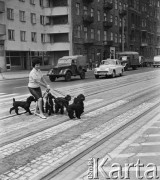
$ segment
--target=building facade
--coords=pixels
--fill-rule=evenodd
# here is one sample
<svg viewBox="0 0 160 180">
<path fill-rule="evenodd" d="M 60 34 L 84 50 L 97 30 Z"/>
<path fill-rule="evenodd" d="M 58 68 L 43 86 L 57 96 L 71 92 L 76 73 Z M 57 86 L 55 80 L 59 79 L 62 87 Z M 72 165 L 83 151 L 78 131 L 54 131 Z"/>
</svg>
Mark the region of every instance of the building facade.
<svg viewBox="0 0 160 180">
<path fill-rule="evenodd" d="M 39 56 L 42 61 L 42 69 L 48 69 L 52 66 L 57 64 L 57 60 L 61 57 L 67 55 L 77 55 L 79 54 L 87 56 L 88 61 L 92 60 L 93 64 L 99 63 L 104 58 L 115 57 L 116 52 L 127 50 L 136 51 L 148 58 L 152 58 L 154 54 L 160 54 L 159 49 L 160 31 L 157 25 L 158 14 L 159 10 L 159 0 L 76 0 L 11 0 L 0 0 L 0 66 L 3 71 L 9 70 L 30 69 L 31 67 L 32 58 Z"/>
</svg>

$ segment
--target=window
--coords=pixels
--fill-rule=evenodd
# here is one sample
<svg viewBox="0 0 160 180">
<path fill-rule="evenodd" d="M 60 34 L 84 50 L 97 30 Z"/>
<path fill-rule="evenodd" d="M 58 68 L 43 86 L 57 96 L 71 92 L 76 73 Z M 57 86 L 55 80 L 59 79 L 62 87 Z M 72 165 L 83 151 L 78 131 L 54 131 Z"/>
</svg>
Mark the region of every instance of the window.
<svg viewBox="0 0 160 180">
<path fill-rule="evenodd" d="M 110 36 L 110 40 L 113 41 L 113 33 L 111 31 Z"/>
<path fill-rule="evenodd" d="M 115 9 L 118 9 L 118 0 L 115 0 Z"/>
<path fill-rule="evenodd" d="M 87 39 L 88 39 L 88 31 L 87 27 L 84 27 L 84 38 Z"/>
<path fill-rule="evenodd" d="M 94 29 L 91 29 L 91 39 L 95 39 L 94 34 L 95 34 Z"/>
<path fill-rule="evenodd" d="M 118 35 L 119 34 L 115 33 L 115 43 L 118 43 Z"/>
<path fill-rule="evenodd" d="M 8 29 L 8 40 L 15 40 L 15 31 L 11 29 Z"/>
<path fill-rule="evenodd" d="M 45 25 L 45 16 L 41 15 L 40 16 L 40 23 L 41 25 Z"/>
<path fill-rule="evenodd" d="M 22 41 L 26 41 L 26 31 L 20 31 L 20 40 Z"/>
<path fill-rule="evenodd" d="M 87 6 L 84 6 L 84 15 L 88 15 L 88 10 Z"/>
<path fill-rule="evenodd" d="M 107 15 L 108 14 L 104 13 L 104 21 L 107 21 Z"/>
<path fill-rule="evenodd" d="M 104 41 L 107 41 L 107 31 L 104 31 Z"/>
<path fill-rule="evenodd" d="M 122 19 L 120 17 L 119 22 L 119 26 L 122 27 Z"/>
<path fill-rule="evenodd" d="M 94 11 L 92 7 L 91 10 L 91 17 L 94 17 Z"/>
<path fill-rule="evenodd" d="M 43 0 L 39 0 L 40 6 L 41 7 L 43 7 Z"/>
<path fill-rule="evenodd" d="M 7 19 L 13 20 L 14 18 L 14 10 L 10 8 L 7 8 Z"/>
<path fill-rule="evenodd" d="M 76 3 L 76 15 L 80 15 L 80 4 L 78 3 Z"/>
<path fill-rule="evenodd" d="M 81 27 L 79 25 L 77 28 L 77 37 L 80 38 L 81 36 Z"/>
<path fill-rule="evenodd" d="M 19 11 L 19 19 L 21 22 L 25 22 L 26 18 L 25 20 L 25 11 Z"/>
<path fill-rule="evenodd" d="M 35 13 L 31 13 L 31 22 L 32 24 L 36 24 L 36 14 Z"/>
<path fill-rule="evenodd" d="M 98 9 L 97 13 L 98 17 L 98 21 L 100 21 L 100 11 Z"/>
<path fill-rule="evenodd" d="M 111 13 L 110 18 L 110 22 L 113 22 L 113 15 Z"/>
<path fill-rule="evenodd" d="M 31 40 L 32 42 L 36 42 L 37 40 L 37 36 L 36 32 L 31 32 Z"/>
<path fill-rule="evenodd" d="M 119 43 L 122 43 L 122 36 L 123 35 L 119 34 Z"/>
<path fill-rule="evenodd" d="M 45 40 L 45 34 L 41 34 L 41 42 L 43 43 L 47 42 Z"/>
<path fill-rule="evenodd" d="M 118 17 L 116 15 L 115 20 L 115 24 L 117 27 L 118 23 Z"/>
<path fill-rule="evenodd" d="M 101 33 L 99 29 L 97 32 L 97 37 L 98 39 L 96 40 L 100 41 L 101 39 Z"/>
<path fill-rule="evenodd" d="M 30 0 L 30 4 L 35 5 L 35 0 Z"/>
</svg>

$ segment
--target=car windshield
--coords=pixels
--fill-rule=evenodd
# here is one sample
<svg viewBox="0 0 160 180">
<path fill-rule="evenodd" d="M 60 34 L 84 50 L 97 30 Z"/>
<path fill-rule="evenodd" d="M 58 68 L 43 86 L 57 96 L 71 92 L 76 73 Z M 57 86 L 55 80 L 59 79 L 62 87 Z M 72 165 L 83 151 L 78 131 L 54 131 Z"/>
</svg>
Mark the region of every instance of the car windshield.
<svg viewBox="0 0 160 180">
<path fill-rule="evenodd" d="M 115 65 L 116 63 L 116 61 L 111 59 L 107 59 L 109 60 L 102 61 L 102 64 L 107 65 Z"/>
<path fill-rule="evenodd" d="M 67 64 L 68 65 L 69 64 L 70 66 L 72 59 L 59 59 L 58 61 L 58 65 L 66 65 Z"/>
</svg>

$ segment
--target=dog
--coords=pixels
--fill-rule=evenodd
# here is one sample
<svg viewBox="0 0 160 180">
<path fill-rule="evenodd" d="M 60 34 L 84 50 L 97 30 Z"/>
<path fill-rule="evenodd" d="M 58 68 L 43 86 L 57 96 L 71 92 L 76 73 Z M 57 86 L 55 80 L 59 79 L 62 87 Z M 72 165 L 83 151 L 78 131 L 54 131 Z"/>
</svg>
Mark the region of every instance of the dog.
<svg viewBox="0 0 160 180">
<path fill-rule="evenodd" d="M 61 114 L 64 114 L 64 108 L 68 109 L 67 108 L 69 104 L 70 99 L 71 101 L 71 96 L 69 95 L 64 96 L 66 97 L 59 97 L 55 98 L 54 103 L 55 101 L 55 113 L 58 113 L 60 111 Z"/>
<path fill-rule="evenodd" d="M 54 108 L 54 104 L 52 99 L 55 99 L 55 97 L 49 92 L 46 97 L 45 108 L 45 113 L 49 113 L 47 114 L 50 115 L 53 113 L 54 113 L 53 106 Z"/>
<path fill-rule="evenodd" d="M 79 119 L 81 119 L 81 116 L 84 111 L 84 104 L 85 96 L 83 94 L 79 94 L 75 99 L 74 97 L 74 100 L 72 104 L 68 106 L 67 110 L 69 118 L 71 119 L 75 118 L 75 116 Z"/>
<path fill-rule="evenodd" d="M 28 97 L 26 101 L 15 101 L 15 98 L 13 98 L 13 106 L 14 107 L 10 108 L 10 115 L 13 109 L 14 111 L 15 109 L 16 114 L 19 115 L 20 115 L 18 112 L 19 108 L 18 107 L 24 108 L 26 111 L 27 112 L 31 115 L 32 115 L 31 111 L 30 110 L 30 106 L 32 101 L 36 102 L 35 98 L 33 96 L 29 96 L 31 97 Z"/>
</svg>

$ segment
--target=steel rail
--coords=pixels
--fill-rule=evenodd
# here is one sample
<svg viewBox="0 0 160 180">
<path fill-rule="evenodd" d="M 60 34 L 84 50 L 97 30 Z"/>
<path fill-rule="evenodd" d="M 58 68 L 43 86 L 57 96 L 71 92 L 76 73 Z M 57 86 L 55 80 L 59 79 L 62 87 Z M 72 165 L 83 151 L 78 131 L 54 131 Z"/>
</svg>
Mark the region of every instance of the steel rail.
<svg viewBox="0 0 160 180">
<path fill-rule="evenodd" d="M 144 80 L 140 80 L 132 81 L 129 83 L 127 83 L 111 87 L 111 88 L 106 89 L 97 91 L 98 92 L 92 92 L 85 95 L 87 97 L 92 96 L 90 95 L 95 95 L 100 93 L 105 92 L 116 89 L 118 88 L 127 86 L 141 82 L 149 81 L 150 80 L 155 78 L 154 76 L 153 78 L 149 78 L 148 80 L 148 78 Z M 11 115 L 0 117 L 0 120 L 3 120 L 14 117 L 15 116 L 17 116 L 17 114 L 12 114 L 14 115 Z M 54 89 L 52 92 L 55 91 L 62 94 L 63 93 L 59 91 Z M 22 115 L 20 114 L 25 114 L 25 111 L 23 111 L 18 114 Z M 30 112 L 32 112 L 36 109 L 34 108 L 30 110 L 32 111 Z M 159 84 L 154 86 L 155 87 L 160 85 L 160 82 Z M 102 87 L 107 87 L 105 86 L 104 86 Z"/>
</svg>

